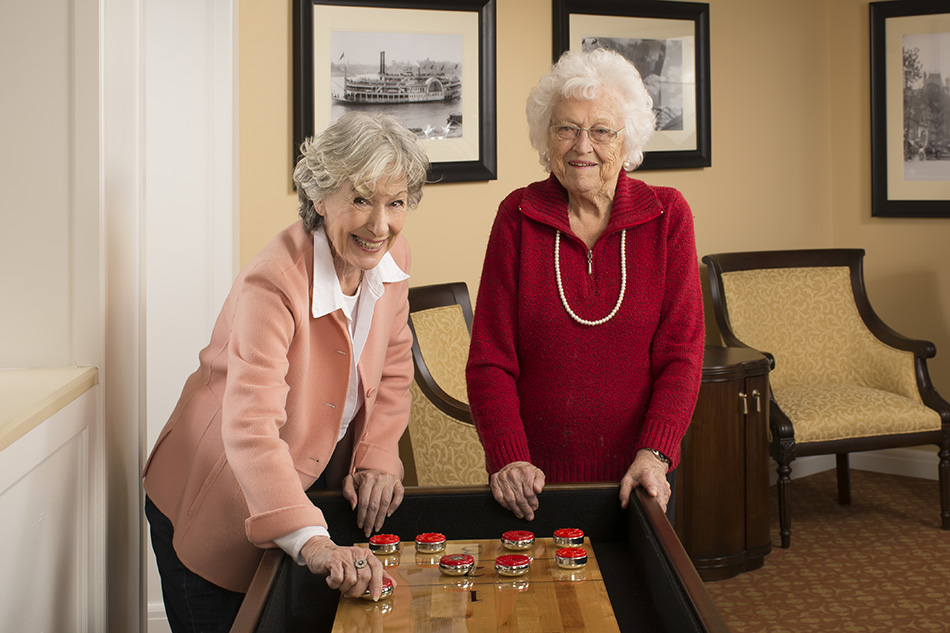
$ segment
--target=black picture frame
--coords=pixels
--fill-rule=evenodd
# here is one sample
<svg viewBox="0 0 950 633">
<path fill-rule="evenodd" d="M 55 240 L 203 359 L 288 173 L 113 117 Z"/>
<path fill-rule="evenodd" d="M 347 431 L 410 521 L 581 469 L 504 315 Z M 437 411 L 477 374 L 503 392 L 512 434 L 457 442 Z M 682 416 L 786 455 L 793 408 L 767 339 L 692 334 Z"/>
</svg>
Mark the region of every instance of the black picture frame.
<svg viewBox="0 0 950 633">
<path fill-rule="evenodd" d="M 610 24 L 613 37 L 624 39 L 650 39 L 651 28 L 640 30 L 640 26 L 673 24 L 673 31 L 680 31 L 682 36 L 676 34 L 675 39 L 692 39 L 694 54 L 690 60 L 684 53 L 683 65 L 689 70 L 691 61 L 694 80 L 692 87 L 685 81 L 680 115 L 683 119 L 683 130 L 658 130 L 644 152 L 645 158 L 638 170 L 700 168 L 711 166 L 711 122 L 709 24 L 709 4 L 689 2 L 610 0 L 553 0 L 553 57 L 555 61 L 579 38 L 605 35 L 596 31 L 600 25 Z M 588 20 L 592 31 L 571 33 L 572 16 L 578 21 Z M 611 17 L 634 19 L 625 21 L 610 20 Z M 695 95 L 695 99 L 688 99 L 690 91 Z M 694 108 L 691 116 L 689 112 L 690 107 Z"/>
<path fill-rule="evenodd" d="M 915 70 L 924 73 L 923 62 L 930 66 L 942 64 L 944 82 L 950 74 L 950 7 L 945 0 L 902 0 L 870 3 L 871 167 L 872 217 L 930 218 L 950 217 L 950 95 L 945 95 L 937 102 L 929 98 L 935 96 L 926 74 L 917 78 Z M 935 55 L 931 50 L 926 63 L 919 60 L 931 47 L 933 37 L 945 47 Z M 931 127 L 939 121 L 933 110 L 938 103 L 942 111 L 939 134 L 934 130 L 931 141 Z"/>
<path fill-rule="evenodd" d="M 293 163 L 299 158 L 299 146 L 302 141 L 330 123 L 330 118 L 318 121 L 315 112 L 316 99 L 325 97 L 328 104 L 331 99 L 328 88 L 317 87 L 315 80 L 316 57 L 314 23 L 315 8 L 338 7 L 341 12 L 352 12 L 354 19 L 360 10 L 371 9 L 375 12 L 383 12 L 382 19 L 386 21 L 385 11 L 394 10 L 393 17 L 405 16 L 405 11 L 466 12 L 473 14 L 465 23 L 478 23 L 463 33 L 469 51 L 477 45 L 477 52 L 468 57 L 477 61 L 476 79 L 465 79 L 468 65 L 463 65 L 463 106 L 466 81 L 474 81 L 478 93 L 474 105 L 466 105 L 465 120 L 476 119 L 477 129 L 473 132 L 466 131 L 463 139 L 451 139 L 455 146 L 439 140 L 453 149 L 451 158 L 441 158 L 428 146 L 431 163 L 429 178 L 432 183 L 495 180 L 497 176 L 496 88 L 496 0 L 294 0 L 293 31 L 293 70 L 294 136 Z M 445 13 L 432 13 L 432 18 L 418 21 L 431 31 Z M 360 23 L 355 20 L 340 21 L 340 28 L 351 29 Z"/>
</svg>

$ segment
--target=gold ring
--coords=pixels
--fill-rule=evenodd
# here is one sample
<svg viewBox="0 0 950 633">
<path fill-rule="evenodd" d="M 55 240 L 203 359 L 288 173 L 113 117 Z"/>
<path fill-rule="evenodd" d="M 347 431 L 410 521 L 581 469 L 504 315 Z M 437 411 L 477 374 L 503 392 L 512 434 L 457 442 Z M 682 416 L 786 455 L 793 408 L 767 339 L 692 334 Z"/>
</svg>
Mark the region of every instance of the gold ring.
<svg viewBox="0 0 950 633">
<path fill-rule="evenodd" d="M 355 563 L 355 568 L 360 569 L 366 566 L 366 564 L 367 564 L 365 559 L 357 559 Z"/>
</svg>

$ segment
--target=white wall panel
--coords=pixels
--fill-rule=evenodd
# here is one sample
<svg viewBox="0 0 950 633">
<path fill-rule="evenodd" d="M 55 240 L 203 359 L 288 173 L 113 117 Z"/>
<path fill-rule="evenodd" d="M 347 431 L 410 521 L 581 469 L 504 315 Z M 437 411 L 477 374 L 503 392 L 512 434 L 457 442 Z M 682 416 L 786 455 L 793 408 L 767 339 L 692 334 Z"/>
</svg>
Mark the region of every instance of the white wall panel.
<svg viewBox="0 0 950 633">
<path fill-rule="evenodd" d="M 0 631 L 37 631 L 85 633 L 98 630 L 99 608 L 96 604 L 96 565 L 90 553 L 95 551 L 97 502 L 91 457 L 96 417 L 97 388 L 92 388 L 4 450 L 0 456 L 0 518 L 0 566 L 4 578 L 0 592 Z"/>
<path fill-rule="evenodd" d="M 135 633 L 143 630 L 142 503 L 139 477 L 144 433 L 143 327 L 142 306 L 142 175 L 144 168 L 142 144 L 141 60 L 142 52 L 141 3 L 145 0 L 100 0 L 102 37 L 100 63 L 102 87 L 102 211 L 103 303 L 101 321 L 105 330 L 102 369 L 106 474 L 107 515 L 104 539 L 108 545 L 106 567 L 108 583 L 107 633 Z"/>
<path fill-rule="evenodd" d="M 72 1 L 52 0 L 48 2 L 0 2 L 0 168 L 0 297 L 4 297 L 0 316 L 0 367 L 43 367 L 71 365 L 72 311 L 70 285 L 72 194 L 73 52 L 71 27 Z"/>
<path fill-rule="evenodd" d="M 233 136 L 232 23 L 230 0 L 172 0 L 146 4 L 145 125 L 146 164 L 146 301 L 147 319 L 148 428 L 147 447 L 151 447 L 174 404 L 185 379 L 197 366 L 197 354 L 208 342 L 212 326 L 235 274 L 235 208 L 233 176 Z"/>
<path fill-rule="evenodd" d="M 236 209 L 234 171 L 234 12 L 232 0 L 169 0 L 144 4 L 145 47 L 145 280 L 147 409 L 145 447 L 149 452 L 176 402 L 186 377 L 197 368 L 197 353 L 207 344 L 213 324 L 236 272 Z M 166 632 L 159 579 L 150 546 L 146 544 L 148 565 L 147 588 L 148 631 L 154 633 Z"/>
</svg>

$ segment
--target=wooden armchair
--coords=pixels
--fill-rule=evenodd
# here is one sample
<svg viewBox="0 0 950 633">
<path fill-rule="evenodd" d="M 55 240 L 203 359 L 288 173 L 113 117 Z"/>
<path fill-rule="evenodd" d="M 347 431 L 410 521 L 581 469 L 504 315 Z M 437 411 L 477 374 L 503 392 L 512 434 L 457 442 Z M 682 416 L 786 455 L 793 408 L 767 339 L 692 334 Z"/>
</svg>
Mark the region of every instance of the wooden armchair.
<svg viewBox="0 0 950 633">
<path fill-rule="evenodd" d="M 465 367 L 468 355 L 472 317 L 472 310 L 466 284 L 458 282 L 409 288 L 410 313 L 409 324 L 414 336 L 412 351 L 416 375 L 411 386 L 412 404 L 408 430 L 401 447 L 401 454 L 407 467 L 407 483 L 423 486 L 439 486 L 487 484 L 488 478 L 483 451 L 474 426 L 467 400 Z M 415 481 L 410 476 L 414 467 Z"/>
<path fill-rule="evenodd" d="M 885 325 L 870 307 L 863 279 L 863 249 L 825 249 L 715 254 L 702 257 L 709 270 L 711 296 L 718 326 L 726 345 L 754 348 L 771 359 L 770 454 L 778 465 L 778 494 L 782 547 L 790 545 L 789 486 L 792 460 L 801 455 L 836 454 L 839 503 L 850 504 L 849 452 L 928 444 L 937 444 L 942 529 L 950 529 L 950 405 L 934 390 L 925 361 L 937 353 L 933 343 L 905 338 Z"/>
</svg>

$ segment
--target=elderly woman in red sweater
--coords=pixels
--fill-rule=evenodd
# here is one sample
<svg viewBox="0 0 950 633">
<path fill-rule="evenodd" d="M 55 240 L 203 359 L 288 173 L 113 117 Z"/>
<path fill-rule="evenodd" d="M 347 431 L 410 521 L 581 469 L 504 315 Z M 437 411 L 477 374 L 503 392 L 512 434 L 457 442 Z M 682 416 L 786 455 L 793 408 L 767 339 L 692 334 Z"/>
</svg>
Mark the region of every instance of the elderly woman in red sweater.
<svg viewBox="0 0 950 633">
<path fill-rule="evenodd" d="M 545 482 L 620 481 L 620 502 L 626 507 L 633 489 L 640 485 L 666 509 L 672 493 L 666 474 L 678 464 L 681 440 L 689 423 L 700 385 L 704 339 L 702 303 L 691 211 L 682 195 L 672 188 L 651 186 L 628 175 L 643 160 L 643 148 L 655 129 L 652 101 L 635 67 L 618 53 L 599 48 L 585 53 L 567 52 L 529 95 L 527 105 L 530 139 L 551 176 L 512 193 L 500 204 L 489 239 L 477 300 L 467 372 L 468 398 L 485 454 L 494 498 L 520 518 L 532 519 Z"/>
<path fill-rule="evenodd" d="M 369 536 L 400 504 L 403 492 L 398 442 L 408 422 L 412 368 L 408 307 L 409 246 L 401 233 L 408 212 L 421 198 L 429 161 L 415 136 L 394 117 L 350 112 L 301 147 L 302 156 L 294 171 L 302 218 L 278 234 L 238 275 L 213 329 L 209 345 L 199 354 L 199 368 L 187 380 L 178 403 L 157 441 L 145 470 L 146 509 L 167 612 L 172 631 L 228 631 L 265 548 L 279 547 L 349 597 L 368 591 L 378 599 L 386 572 L 367 548 L 337 546 L 322 513 L 305 494 L 311 485 L 339 488 L 353 506 L 357 522 Z"/>
</svg>

